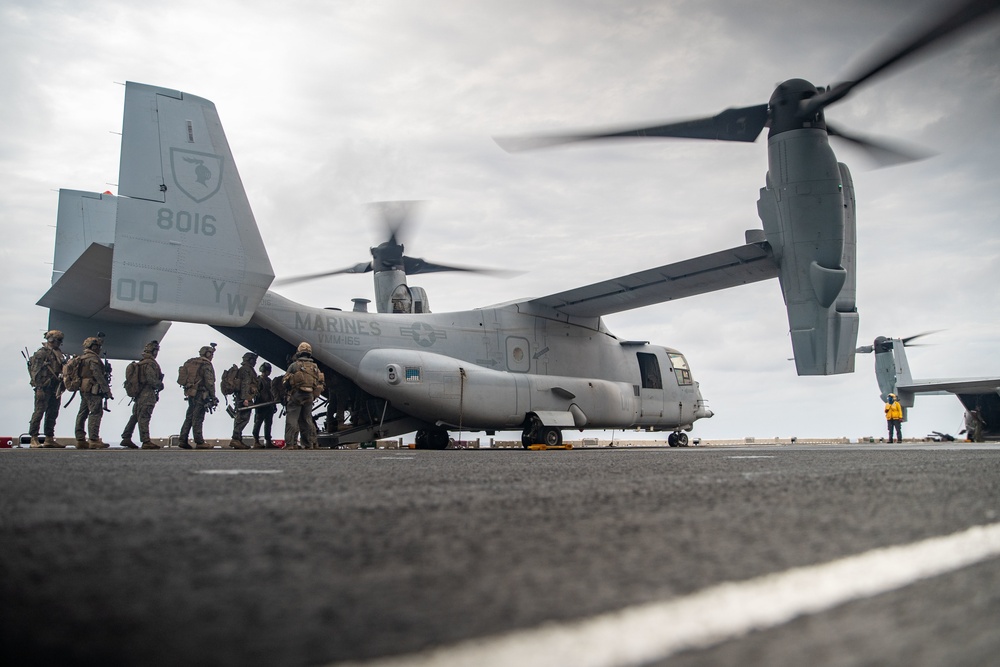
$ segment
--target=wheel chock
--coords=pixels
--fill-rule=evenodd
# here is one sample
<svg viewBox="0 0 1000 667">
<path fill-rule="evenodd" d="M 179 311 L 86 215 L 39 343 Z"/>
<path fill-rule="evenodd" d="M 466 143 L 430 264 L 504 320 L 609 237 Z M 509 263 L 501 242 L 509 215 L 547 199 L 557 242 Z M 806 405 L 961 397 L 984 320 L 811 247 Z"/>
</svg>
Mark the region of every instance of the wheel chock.
<svg viewBox="0 0 1000 667">
<path fill-rule="evenodd" d="M 556 446 L 551 446 L 544 444 L 541 443 L 537 444 L 528 445 L 527 449 L 533 451 L 562 450 L 570 450 L 573 448 L 572 444 L 567 443 L 562 445 Z"/>
</svg>

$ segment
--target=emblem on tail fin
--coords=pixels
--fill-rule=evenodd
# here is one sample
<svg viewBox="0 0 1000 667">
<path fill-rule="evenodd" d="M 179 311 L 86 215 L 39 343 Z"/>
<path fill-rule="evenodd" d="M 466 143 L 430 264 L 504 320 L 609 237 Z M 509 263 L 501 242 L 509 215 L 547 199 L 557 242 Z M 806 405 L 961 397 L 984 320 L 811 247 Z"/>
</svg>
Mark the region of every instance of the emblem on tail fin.
<svg viewBox="0 0 1000 667">
<path fill-rule="evenodd" d="M 220 156 L 212 154 L 176 148 L 171 147 L 170 152 L 170 163 L 174 182 L 181 191 L 196 203 L 201 203 L 211 198 L 220 190 L 222 179 L 223 160 Z"/>
</svg>

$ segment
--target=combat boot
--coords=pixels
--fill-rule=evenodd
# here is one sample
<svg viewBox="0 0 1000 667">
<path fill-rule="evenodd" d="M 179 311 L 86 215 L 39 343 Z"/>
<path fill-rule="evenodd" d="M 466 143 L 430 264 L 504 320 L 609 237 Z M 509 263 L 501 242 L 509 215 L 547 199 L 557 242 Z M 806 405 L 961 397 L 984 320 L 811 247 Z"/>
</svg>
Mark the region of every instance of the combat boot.
<svg viewBox="0 0 1000 667">
<path fill-rule="evenodd" d="M 101 449 L 108 448 L 109 444 L 104 442 L 99 438 L 97 439 L 93 439 L 88 441 L 89 449 Z"/>
<path fill-rule="evenodd" d="M 134 449 L 138 448 L 136 444 L 132 442 L 130 438 L 126 438 L 121 441 L 120 446 L 126 448 Z"/>
<path fill-rule="evenodd" d="M 65 445 L 57 441 L 54 436 L 47 435 L 45 437 L 45 441 L 42 447 L 47 448 L 65 448 Z"/>
<path fill-rule="evenodd" d="M 141 449 L 160 449 L 160 446 L 150 441 L 146 441 L 141 444 Z"/>
<path fill-rule="evenodd" d="M 253 448 L 256 449 L 260 449 L 265 448 L 265 444 L 264 444 L 259 440 L 260 439 L 255 437 L 254 440 Z"/>
<path fill-rule="evenodd" d="M 37 436 L 31 436 L 30 443 L 30 448 L 39 448 L 43 447 L 42 443 L 39 441 Z"/>
<path fill-rule="evenodd" d="M 243 443 L 241 439 L 233 438 L 229 443 L 229 448 L 240 449 L 250 449 L 245 443 Z"/>
<path fill-rule="evenodd" d="M 204 442 L 196 442 L 195 445 L 195 449 L 214 449 L 214 446 L 203 441 Z"/>
<path fill-rule="evenodd" d="M 192 449 L 191 445 L 187 439 L 181 439 L 183 440 L 179 440 L 178 445 L 180 448 L 187 449 Z"/>
<path fill-rule="evenodd" d="M 91 449 L 88 443 L 85 439 L 77 438 L 75 442 L 75 446 L 77 450 L 86 449 Z"/>
</svg>

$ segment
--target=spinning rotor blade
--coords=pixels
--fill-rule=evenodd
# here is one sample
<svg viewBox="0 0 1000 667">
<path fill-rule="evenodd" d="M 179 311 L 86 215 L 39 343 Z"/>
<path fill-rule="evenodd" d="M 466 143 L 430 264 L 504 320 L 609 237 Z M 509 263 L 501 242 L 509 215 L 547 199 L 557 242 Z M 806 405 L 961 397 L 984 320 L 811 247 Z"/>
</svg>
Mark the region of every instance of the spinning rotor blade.
<svg viewBox="0 0 1000 667">
<path fill-rule="evenodd" d="M 423 202 L 419 201 L 384 201 L 371 203 L 370 208 L 376 212 L 388 234 L 388 239 L 370 249 L 372 257 L 371 261 L 340 269 L 284 278 L 272 282 L 274 286 L 289 285 L 334 275 L 389 271 L 396 270 L 408 275 L 437 272 L 456 271 L 500 276 L 517 274 L 519 272 L 477 267 L 439 264 L 403 255 L 404 247 L 400 240 L 405 231 L 413 228 L 412 215 Z"/>
<path fill-rule="evenodd" d="M 853 76 L 804 102 L 799 112 L 799 117 L 810 117 L 831 104 L 842 99 L 852 92 L 854 88 L 910 56 L 953 33 L 976 20 L 1000 8 L 1000 0 L 968 0 L 938 18 L 918 32 L 897 42 L 891 43 L 859 69 Z"/>
<path fill-rule="evenodd" d="M 884 140 L 877 140 L 857 134 L 849 134 L 827 122 L 827 128 L 829 136 L 835 136 L 854 145 L 862 150 L 881 167 L 891 166 L 921 160 L 933 156 L 931 152 L 912 147 L 905 147 L 901 144 L 888 142 Z"/>
<path fill-rule="evenodd" d="M 482 267 L 477 267 L 437 264 L 428 262 L 421 258 L 415 258 L 404 256 L 404 272 L 408 275 L 423 273 L 446 272 L 451 271 L 476 273 L 497 276 L 507 276 L 519 274 L 521 272 L 501 269 L 493 269 Z"/>
<path fill-rule="evenodd" d="M 754 142 L 768 122 L 768 106 L 764 104 L 748 107 L 728 109 L 714 116 L 677 122 L 663 125 L 588 134 L 534 136 L 530 137 L 494 137 L 495 142 L 508 152 L 517 152 L 571 143 L 600 139 L 630 137 L 667 137 L 750 142 Z"/>
<path fill-rule="evenodd" d="M 924 332 L 905 338 L 901 339 L 905 347 L 920 346 L 927 345 L 925 344 L 914 344 L 910 342 L 916 339 L 933 334 L 938 333 L 943 330 L 933 330 Z"/>
<path fill-rule="evenodd" d="M 353 266 L 341 269 L 310 274 L 295 276 L 274 280 L 272 285 L 276 286 L 289 285 L 329 276 L 341 274 L 351 274 L 371 272 L 373 269 L 371 262 L 366 263 L 360 263 Z"/>
<path fill-rule="evenodd" d="M 942 331 L 942 330 L 925 331 L 906 338 L 899 339 L 903 344 L 904 347 L 909 347 L 924 346 L 927 344 L 912 343 L 913 340 Z M 858 346 L 855 351 L 857 353 L 864 353 L 866 354 L 874 352 L 875 345 Z M 875 340 L 875 344 L 880 344 L 880 342 L 892 340 L 891 338 L 880 337 Z"/>
<path fill-rule="evenodd" d="M 401 245 L 399 238 L 407 228 L 413 228 L 412 220 L 415 212 L 419 210 L 424 202 L 420 200 L 398 200 L 394 201 L 383 201 L 370 203 L 368 207 L 380 217 L 385 228 L 390 233 L 387 242 L 391 245 Z"/>
</svg>

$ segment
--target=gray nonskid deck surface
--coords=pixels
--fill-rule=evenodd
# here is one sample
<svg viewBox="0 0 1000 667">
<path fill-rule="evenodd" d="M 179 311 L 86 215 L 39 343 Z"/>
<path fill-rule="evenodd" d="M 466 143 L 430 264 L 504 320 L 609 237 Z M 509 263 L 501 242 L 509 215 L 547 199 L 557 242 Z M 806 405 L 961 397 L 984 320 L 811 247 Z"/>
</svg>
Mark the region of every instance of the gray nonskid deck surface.
<svg viewBox="0 0 1000 667">
<path fill-rule="evenodd" d="M 0 450 L 0 649 L 16 663 L 307 665 L 401 653 L 690 594 L 720 582 L 741 580 L 995 522 L 1000 518 L 1000 448 L 933 445 L 913 449 L 878 446 L 556 451 L 319 451 L 315 452 Z M 994 560 L 706 649 L 673 656 L 665 665 L 979 664 L 1000 649 L 994 622 L 1000 611 L 1000 563 Z"/>
</svg>

